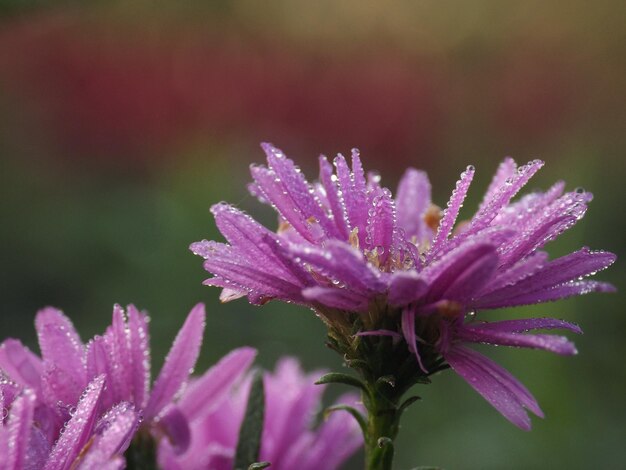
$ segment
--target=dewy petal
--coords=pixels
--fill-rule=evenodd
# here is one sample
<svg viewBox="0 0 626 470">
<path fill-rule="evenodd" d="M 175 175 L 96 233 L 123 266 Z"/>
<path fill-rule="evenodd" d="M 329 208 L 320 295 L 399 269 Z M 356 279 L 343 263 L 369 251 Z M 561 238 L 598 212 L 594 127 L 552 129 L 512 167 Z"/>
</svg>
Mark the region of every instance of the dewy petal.
<svg viewBox="0 0 626 470">
<path fill-rule="evenodd" d="M 75 406 L 83 389 L 82 383 L 76 382 L 76 376 L 65 369 L 60 368 L 54 363 L 45 362 L 41 378 L 41 388 L 43 401 L 52 407 L 58 406 L 58 401 L 67 406 Z"/>
<path fill-rule="evenodd" d="M 418 244 L 426 237 L 428 229 L 423 219 L 423 215 L 431 204 L 431 186 L 426 173 L 409 167 L 406 171 L 400 181 L 397 191 L 396 202 L 398 222 L 398 226 L 403 229 L 408 240 L 414 239 Z"/>
<path fill-rule="evenodd" d="M 538 329 L 566 329 L 578 334 L 583 334 L 579 326 L 573 323 L 553 318 L 531 318 L 529 319 L 520 319 L 499 321 L 493 322 L 475 323 L 471 324 L 471 328 L 476 330 L 505 332 L 510 333 L 521 333 Z"/>
<path fill-rule="evenodd" d="M 148 420 L 158 415 L 161 410 L 170 402 L 184 385 L 195 364 L 198 357 L 205 325 L 205 310 L 203 304 L 198 304 L 190 312 L 184 324 L 177 335 L 152 390 L 148 404 L 145 410 L 145 418 Z"/>
<path fill-rule="evenodd" d="M 400 340 L 403 336 L 397 332 L 390 330 L 380 329 L 378 330 L 370 330 L 358 332 L 355 336 L 387 336 L 391 337 L 395 340 Z"/>
<path fill-rule="evenodd" d="M 528 305 L 559 300 L 574 296 L 587 294 L 595 292 L 611 293 L 616 291 L 615 287 L 609 283 L 593 281 L 573 281 L 555 287 L 551 287 L 541 290 L 528 293 L 522 293 L 516 296 L 498 299 L 486 298 L 481 298 L 472 303 L 472 307 L 488 309 Z"/>
<path fill-rule="evenodd" d="M 284 358 L 277 364 L 275 373 L 265 373 L 264 378 L 264 384 L 266 392 L 266 409 L 261 456 L 261 460 L 268 460 L 279 469 L 282 465 L 281 461 L 299 436 L 308 429 L 313 417 L 312 412 L 320 401 L 324 388 L 314 384 L 312 378 L 303 374 L 297 361 L 290 358 Z"/>
<path fill-rule="evenodd" d="M 401 271 L 393 274 L 390 280 L 388 292 L 388 301 L 391 306 L 403 306 L 418 300 L 423 296 L 427 289 L 427 284 L 418 274 L 413 271 Z"/>
<path fill-rule="evenodd" d="M 128 317 L 129 339 L 133 389 L 133 402 L 137 407 L 142 408 L 146 406 L 148 399 L 148 393 L 150 381 L 151 359 L 150 355 L 149 338 L 147 315 L 138 311 L 134 305 L 128 305 Z"/>
<path fill-rule="evenodd" d="M 280 468 L 289 469 L 296 468 L 300 470 L 335 470 L 357 450 L 364 443 L 359 427 L 355 421 L 339 412 L 334 412 L 319 427 L 314 433 L 307 433 L 291 446 L 285 458 L 281 462 Z M 359 409 L 359 397 L 353 394 L 347 394 L 339 397 L 336 404 L 346 404 Z"/>
<path fill-rule="evenodd" d="M 575 345 L 565 337 L 552 335 L 540 334 L 524 334 L 477 328 L 473 328 L 470 326 L 464 326 L 457 331 L 458 339 L 465 342 L 482 343 L 488 344 L 519 347 L 535 349 L 541 349 L 562 355 L 573 355 L 577 353 Z"/>
<path fill-rule="evenodd" d="M 346 208 L 346 212 L 350 225 L 349 230 L 358 229 L 358 236 L 360 244 L 364 246 L 366 234 L 365 232 L 367 220 L 367 198 L 364 175 L 362 173 L 358 175 L 353 174 L 350 170 L 343 155 L 339 154 L 333 161 L 337 171 L 338 186 L 343 196 L 343 200 Z"/>
<path fill-rule="evenodd" d="M 55 364 L 57 368 L 61 369 L 71 376 L 78 386 L 82 389 L 86 383 L 84 355 L 84 348 L 79 336 L 72 323 L 63 313 L 56 309 L 48 307 L 38 312 L 35 321 L 42 356 L 44 361 Z"/>
<path fill-rule="evenodd" d="M 537 298 L 542 298 L 546 293 L 544 291 L 568 282 L 577 280 L 585 276 L 592 275 L 601 270 L 605 269 L 615 261 L 616 257 L 613 253 L 601 251 L 591 251 L 586 247 L 578 251 L 554 260 L 546 264 L 531 275 L 512 285 L 491 292 L 480 299 L 479 305 L 493 305 L 508 302 L 517 297 L 526 298 L 533 293 L 542 293 Z M 549 293 L 547 298 L 553 298 Z"/>
<path fill-rule="evenodd" d="M 107 330 L 105 337 L 105 343 L 110 351 L 109 353 L 114 365 L 109 376 L 109 388 L 113 382 L 115 385 L 115 403 L 124 400 L 130 400 L 132 397 L 132 385 L 133 377 L 131 373 L 130 362 L 130 352 L 129 337 L 127 329 L 125 314 L 121 306 L 116 304 L 113 309 L 112 324 Z"/>
<path fill-rule="evenodd" d="M 498 275 L 481 290 L 481 295 L 485 295 L 498 289 L 512 285 L 535 273 L 545 265 L 548 259 L 548 253 L 539 250 L 526 258 L 521 260 L 509 268 L 503 270 L 501 266 L 498 271 Z"/>
<path fill-rule="evenodd" d="M 479 210 L 482 210 L 495 196 L 500 188 L 505 184 L 506 180 L 513 177 L 517 168 L 515 161 L 510 157 L 506 157 L 504 160 L 499 166 L 488 188 L 480 205 Z"/>
<path fill-rule="evenodd" d="M 326 243 L 325 249 L 296 246 L 291 247 L 291 253 L 302 262 L 308 264 L 316 271 L 332 280 L 346 284 L 349 288 L 357 293 L 375 293 L 382 292 L 386 289 L 386 285 L 379 277 L 378 273 L 364 258 L 360 251 L 343 242 L 331 240 Z"/>
<path fill-rule="evenodd" d="M 110 417 L 104 425 L 99 424 L 102 428 L 90 446 L 85 456 L 80 462 L 78 466 L 78 470 L 92 470 L 104 468 L 108 468 L 107 465 L 113 465 L 113 468 L 123 468 L 116 465 L 121 461 L 123 466 L 123 460 L 120 456 L 125 452 L 136 429 L 138 424 L 139 415 L 128 403 L 122 403 L 115 408 L 109 413 Z"/>
<path fill-rule="evenodd" d="M 499 259 L 495 249 L 490 250 L 486 250 L 481 256 L 476 258 L 467 268 L 452 281 L 449 286 L 443 294 L 442 297 L 448 300 L 464 301 L 470 298 L 491 280 L 496 271 Z"/>
<path fill-rule="evenodd" d="M 0 368 L 8 374 L 13 380 L 18 382 L 22 385 L 27 386 L 37 391 L 40 386 L 40 377 L 42 370 L 42 361 L 18 340 L 9 338 L 0 345 Z"/>
<path fill-rule="evenodd" d="M 404 308 L 402 312 L 401 322 L 401 326 L 404 337 L 407 342 L 409 351 L 415 355 L 420 368 L 426 375 L 428 373 L 423 364 L 417 346 L 417 336 L 415 330 L 415 318 L 416 314 L 415 311 L 409 308 Z"/>
<path fill-rule="evenodd" d="M 542 413 L 536 401 L 524 386 L 505 370 L 477 352 L 460 346 L 455 346 L 445 353 L 445 358 L 454 371 L 466 380 L 468 384 L 480 394 L 506 418 L 514 424 L 524 430 L 530 430 L 531 426 L 530 420 L 524 408 L 526 408 L 541 417 Z"/>
<path fill-rule="evenodd" d="M 592 199 L 592 193 L 575 191 L 564 195 L 544 208 L 537 214 L 522 211 L 521 216 L 513 225 L 521 233 L 503 252 L 503 258 L 507 264 L 513 263 L 542 247 L 572 226 L 583 217 L 587 209 L 587 205 Z"/>
<path fill-rule="evenodd" d="M 251 217 L 235 208 L 226 204 L 221 203 L 213 206 L 211 210 L 214 215 L 218 228 L 231 245 L 236 246 L 238 252 L 244 254 L 249 261 L 262 265 L 270 265 L 277 269 L 281 276 L 291 280 L 298 279 L 287 269 L 281 269 L 281 264 L 272 250 L 272 244 L 278 243 L 278 236 L 254 221 Z"/>
<path fill-rule="evenodd" d="M 527 164 L 519 167 L 515 173 L 504 181 L 488 200 L 486 200 L 483 206 L 471 220 L 470 227 L 467 231 L 463 233 L 464 237 L 470 236 L 478 231 L 487 227 L 490 223 L 528 181 L 545 163 L 536 159 Z"/>
<path fill-rule="evenodd" d="M 475 170 L 473 166 L 468 166 L 466 170 L 460 175 L 460 179 L 458 180 L 448 203 L 429 252 L 428 259 L 432 259 L 434 255 L 438 252 L 445 243 L 453 229 L 454 225 L 464 201 L 468 190 L 474 176 Z"/>
<path fill-rule="evenodd" d="M 435 265 L 421 273 L 429 282 L 430 288 L 427 297 L 429 302 L 439 300 L 444 298 L 448 300 L 465 300 L 471 296 L 488 282 L 493 274 L 498 260 L 495 247 L 487 243 L 467 243 L 439 261 L 444 269 L 440 269 Z"/>
<path fill-rule="evenodd" d="M 273 206 L 282 217 L 301 235 L 307 240 L 314 242 L 315 239 L 309 228 L 309 224 L 307 221 L 307 215 L 302 213 L 288 193 L 287 189 L 274 171 L 260 166 L 251 166 L 250 169 L 251 174 L 256 183 L 259 190 L 265 199 L 271 202 Z"/>
<path fill-rule="evenodd" d="M 302 291 L 304 298 L 312 302 L 316 302 L 329 307 L 347 311 L 366 312 L 369 304 L 367 297 L 344 288 L 328 287 L 322 287 L 318 286 L 316 287 L 307 288 Z"/>
<path fill-rule="evenodd" d="M 372 200 L 368 213 L 368 218 L 366 230 L 366 243 L 365 248 L 377 250 L 379 260 L 381 264 L 385 264 L 392 248 L 394 233 L 396 229 L 395 224 L 396 217 L 395 210 L 395 204 L 388 189 L 379 188 L 371 194 Z"/>
<path fill-rule="evenodd" d="M 113 383 L 113 369 L 116 365 L 111 356 L 104 337 L 100 336 L 96 336 L 87 344 L 87 351 L 86 355 L 87 369 L 88 377 L 93 378 L 102 374 L 109 378 L 106 389 L 103 394 L 102 401 L 104 407 L 109 407 L 117 401 L 115 397 L 116 393 L 116 384 Z"/>
<path fill-rule="evenodd" d="M 104 387 L 105 378 L 102 374 L 88 384 L 76 408 L 75 412 L 65 427 L 61 435 L 52 450 L 43 470 L 63 470 L 68 469 L 91 437 L 92 430 L 95 424 L 99 407 L 101 395 Z"/>
<path fill-rule="evenodd" d="M 345 204 L 343 198 L 343 194 L 339 192 L 336 182 L 336 177 L 333 173 L 333 168 L 325 156 L 319 156 L 320 174 L 320 181 L 324 189 L 329 206 L 339 233 L 342 240 L 348 240 L 349 232 L 349 223 L 347 219 L 347 214 Z"/>
<path fill-rule="evenodd" d="M 287 158 L 283 152 L 272 145 L 267 143 L 260 144 L 266 154 L 270 168 L 275 171 L 292 200 L 301 213 L 314 218 L 320 225 L 328 237 L 337 237 L 339 234 L 335 226 L 322 207 L 320 202 L 315 195 L 313 189 L 306 180 L 301 172 L 294 164 L 292 160 Z"/>
<path fill-rule="evenodd" d="M 8 446 L 8 453 L 7 458 L 4 463 L 7 466 L 2 468 L 19 470 L 23 468 L 28 450 L 29 439 L 36 402 L 36 395 L 31 390 L 27 389 L 14 400 L 11 409 L 7 424 L 7 430 L 6 435 Z"/>
<path fill-rule="evenodd" d="M 205 269 L 219 277 L 230 282 L 232 287 L 248 291 L 255 291 L 269 297 L 277 297 L 286 300 L 293 300 L 297 301 L 301 298 L 300 293 L 302 285 L 293 282 L 280 277 L 283 268 L 278 269 L 273 265 L 268 265 L 255 267 L 248 261 L 234 256 L 224 256 L 220 253 L 216 252 L 215 256 L 207 259 L 204 264 Z"/>
<path fill-rule="evenodd" d="M 177 454 L 182 454 L 187 450 L 191 441 L 191 434 L 187 417 L 183 413 L 178 406 L 170 405 L 165 408 L 163 412 L 156 421 L 159 430 L 167 436 L 173 451 Z"/>
<path fill-rule="evenodd" d="M 188 386 L 178 405 L 190 421 L 201 419 L 205 414 L 209 413 L 218 406 L 227 395 L 232 387 L 250 367 L 257 353 L 255 349 L 248 347 L 242 347 L 231 352 L 225 356 L 221 360 Z"/>
</svg>

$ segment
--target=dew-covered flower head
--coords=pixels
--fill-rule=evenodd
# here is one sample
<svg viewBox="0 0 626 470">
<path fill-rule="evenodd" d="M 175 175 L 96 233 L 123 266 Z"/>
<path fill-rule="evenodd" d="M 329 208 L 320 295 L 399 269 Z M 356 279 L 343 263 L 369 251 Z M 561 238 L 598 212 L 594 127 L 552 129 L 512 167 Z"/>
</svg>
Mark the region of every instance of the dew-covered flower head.
<svg viewBox="0 0 626 470">
<path fill-rule="evenodd" d="M 97 335 L 85 344 L 69 319 L 59 310 L 47 307 L 38 312 L 35 321 L 42 358 L 29 351 L 18 339 L 7 339 L 0 346 L 0 407 L 9 414 L 0 424 L 0 461 L 10 461 L 10 469 L 43 468 L 48 470 L 67 469 L 124 468 L 127 459 L 135 457 L 133 446 L 168 441 L 172 449 L 182 454 L 190 444 L 190 424 L 202 418 L 205 409 L 218 404 L 232 384 L 246 373 L 256 354 L 250 347 L 234 351 L 217 366 L 211 368 L 187 387 L 188 380 L 199 354 L 205 323 L 204 305 L 198 304 L 190 313 L 174 341 L 159 375 L 151 386 L 148 316 L 131 305 L 125 312 L 119 305 L 114 306 L 112 322 L 103 335 Z M 147 456 L 139 452 L 139 459 Z M 130 444 L 131 450 L 124 456 Z"/>
<path fill-rule="evenodd" d="M 533 192 L 513 201 L 514 197 L 545 163 L 537 159 L 518 167 L 510 157 L 501 163 L 476 212 L 465 222 L 456 221 L 475 173 L 473 165 L 463 171 L 443 212 L 431 200 L 431 187 L 426 173 L 413 169 L 406 170 L 394 195 L 382 185 L 378 173 L 364 173 L 358 150 L 352 150 L 351 167 L 341 154 L 330 164 L 325 156 L 319 158 L 319 179 L 312 184 L 282 151 L 269 144 L 262 144 L 268 165 L 252 165 L 250 190 L 260 201 L 271 205 L 279 215 L 278 231 L 269 230 L 235 207 L 221 202 L 211 208 L 218 227 L 228 243 L 203 240 L 192 245 L 190 250 L 204 258 L 205 269 L 214 275 L 204 283 L 222 288 L 222 301 L 245 296 L 256 305 L 275 299 L 311 306 L 327 323 L 331 342 L 348 359 L 362 359 L 361 343 L 372 346 L 375 342 L 390 341 L 395 349 L 403 348 L 414 357 L 415 364 L 425 376 L 447 363 L 510 420 L 524 429 L 531 426 L 524 408 L 540 415 L 541 411 L 525 388 L 505 371 L 485 357 L 464 346 L 468 343 L 485 343 L 544 349 L 561 354 L 575 354 L 574 344 L 560 336 L 524 333 L 536 329 L 565 328 L 579 333 L 578 326 L 555 319 L 510 320 L 490 323 L 479 322 L 481 310 L 547 302 L 585 293 L 613 291 L 611 284 L 585 279 L 613 263 L 615 255 L 586 248 L 550 261 L 543 247 L 582 218 L 593 195 L 581 189 L 565 192 L 564 182 L 558 182 L 545 192 Z M 384 375 L 384 368 L 369 373 Z"/>
</svg>

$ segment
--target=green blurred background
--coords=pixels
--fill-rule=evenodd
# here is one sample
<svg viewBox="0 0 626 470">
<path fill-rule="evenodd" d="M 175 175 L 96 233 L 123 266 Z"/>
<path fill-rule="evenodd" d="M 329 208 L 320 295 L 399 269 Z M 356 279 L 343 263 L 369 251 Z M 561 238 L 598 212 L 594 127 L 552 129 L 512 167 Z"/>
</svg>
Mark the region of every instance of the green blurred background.
<svg viewBox="0 0 626 470">
<path fill-rule="evenodd" d="M 220 306 L 217 290 L 200 285 L 207 275 L 186 246 L 201 238 L 219 238 L 208 208 L 220 199 L 236 203 L 270 226 L 276 223 L 273 214 L 247 194 L 248 164 L 264 160 L 257 143 L 267 139 L 294 156 L 309 175 L 316 174 L 316 157 L 360 147 L 366 168 L 382 170 L 384 183 L 394 188 L 404 167 L 411 165 L 429 171 L 437 203 L 444 205 L 460 171 L 471 162 L 479 171 L 467 209 L 475 206 L 500 160 L 508 154 L 523 162 L 539 156 L 548 164 L 529 186 L 544 189 L 557 179 L 592 190 L 597 195 L 585 219 L 549 248 L 554 257 L 584 245 L 622 253 L 626 239 L 623 212 L 626 144 L 626 10 L 624 1 L 408 1 L 391 3 L 362 1 L 169 3 L 148 1 L 88 2 L 3 1 L 0 5 L 0 295 L 2 336 L 21 337 L 36 350 L 33 316 L 45 304 L 63 308 L 86 339 L 106 327 L 114 301 L 150 310 L 155 365 L 159 365 L 185 315 L 198 300 L 207 303 L 209 315 L 199 372 L 235 346 L 250 344 L 260 349 L 259 363 L 270 368 L 281 354 L 298 355 L 307 368 L 340 368 L 341 360 L 323 346 L 325 329 L 309 310 L 275 303 L 254 309 L 241 300 Z M 551 315 L 580 323 L 587 334 L 577 339 L 580 355 L 570 360 L 535 351 L 491 350 L 489 354 L 505 365 L 534 392 L 547 415 L 527 434 L 510 425 L 453 373 L 445 373 L 417 392 L 425 398 L 406 414 L 399 442 L 397 469 L 429 464 L 451 469 L 555 469 L 626 468 L 626 372 L 624 367 L 626 322 L 617 293 L 492 314 L 501 317 Z M 622 262 L 599 276 L 622 287 L 625 274 Z M 346 468 L 359 468 L 359 456 Z"/>
</svg>

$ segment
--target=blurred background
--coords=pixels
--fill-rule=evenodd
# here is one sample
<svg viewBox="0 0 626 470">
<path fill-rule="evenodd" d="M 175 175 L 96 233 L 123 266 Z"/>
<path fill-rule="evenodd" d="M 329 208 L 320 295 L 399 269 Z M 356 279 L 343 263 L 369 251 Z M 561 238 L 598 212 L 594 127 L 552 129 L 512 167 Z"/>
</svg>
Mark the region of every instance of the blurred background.
<svg viewBox="0 0 626 470">
<path fill-rule="evenodd" d="M 200 285 L 207 275 L 187 247 L 192 240 L 219 238 L 208 207 L 223 199 L 237 204 L 272 227 L 275 216 L 246 193 L 249 163 L 264 161 L 258 142 L 270 140 L 296 159 L 313 180 L 319 152 L 332 156 L 359 146 L 366 168 L 381 170 L 384 184 L 393 188 L 406 165 L 429 171 L 436 202 L 444 206 L 459 174 L 470 162 L 479 170 L 466 208 L 474 208 L 500 160 L 508 154 L 522 162 L 539 157 L 548 163 L 529 188 L 546 188 L 557 179 L 592 190 L 596 197 L 585 219 L 548 249 L 555 257 L 584 245 L 623 253 L 626 152 L 626 4 L 620 0 L 502 2 L 497 0 L 384 2 L 357 1 L 189 2 L 59 2 L 3 0 L 0 4 L 0 290 L 2 336 L 20 337 L 36 350 L 33 316 L 44 304 L 60 307 L 72 318 L 85 340 L 108 325 L 113 302 L 134 304 L 150 311 L 155 367 L 159 366 L 183 318 L 197 301 L 206 302 L 209 315 L 199 372 L 232 348 L 246 344 L 260 348 L 259 363 L 268 368 L 284 354 L 299 356 L 307 368 L 340 368 L 341 360 L 324 347 L 324 328 L 309 310 L 275 303 L 254 309 L 244 299 L 220 306 L 217 290 Z M 396 469 L 435 464 L 448 469 L 623 468 L 626 413 L 626 318 L 618 295 L 597 295 L 503 313 L 507 316 L 551 315 L 580 323 L 587 334 L 577 339 L 580 355 L 570 360 L 535 351 L 492 350 L 488 354 L 506 366 L 534 392 L 547 415 L 527 434 L 510 425 L 452 372 L 415 391 L 425 399 L 408 411 L 401 431 Z M 619 263 L 599 276 L 624 290 L 625 264 Z M 346 468 L 360 468 L 359 455 Z"/>
</svg>

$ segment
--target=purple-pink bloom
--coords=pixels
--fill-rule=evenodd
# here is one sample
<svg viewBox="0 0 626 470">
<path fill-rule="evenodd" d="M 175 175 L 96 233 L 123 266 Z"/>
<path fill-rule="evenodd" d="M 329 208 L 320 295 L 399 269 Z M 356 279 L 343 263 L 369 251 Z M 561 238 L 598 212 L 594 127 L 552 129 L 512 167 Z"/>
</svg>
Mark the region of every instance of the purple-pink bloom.
<svg viewBox="0 0 626 470">
<path fill-rule="evenodd" d="M 34 389 L 20 386 L 4 377 L 0 383 L 0 408 L 7 412 L 0 422 L 0 461 L 4 470 L 57 470 L 76 469 L 80 470 L 101 469 L 122 469 L 126 465 L 122 455 L 127 448 L 139 422 L 139 413 L 128 402 L 121 402 L 104 413 L 99 412 L 105 385 L 105 376 L 99 375 L 86 386 L 76 404 L 71 410 L 67 421 L 61 422 L 55 414 L 55 409 L 41 402 Z"/>
<path fill-rule="evenodd" d="M 266 402 L 264 426 L 262 434 L 260 460 L 271 462 L 271 468 L 278 470 L 294 469 L 311 470 L 323 468 L 329 470 L 336 469 L 364 443 L 358 426 L 353 420 L 334 412 L 314 430 L 312 425 L 320 406 L 324 386 L 313 384 L 320 371 L 304 375 L 296 359 L 281 359 L 273 373 L 264 373 L 265 398 Z M 208 400 L 202 407 L 195 409 L 194 417 L 190 416 L 191 444 L 185 453 L 176 453 L 169 442 L 163 441 L 159 449 L 159 465 L 166 470 L 199 469 L 228 470 L 232 468 L 239 430 L 245 411 L 250 385 L 250 375 L 237 384 L 233 384 L 220 401 Z M 350 393 L 339 398 L 340 403 L 355 405 L 358 397 Z M 180 401 L 183 410 L 188 399 L 185 393 Z M 197 381 L 192 381 L 190 388 L 197 387 Z"/>
<path fill-rule="evenodd" d="M 593 195 L 581 189 L 564 193 L 564 182 L 558 182 L 545 192 L 534 192 L 512 201 L 516 195 L 544 163 L 538 159 L 518 167 L 511 158 L 505 159 L 499 167 L 476 213 L 467 222 L 456 222 L 476 170 L 469 165 L 459 179 L 444 211 L 431 203 L 431 185 L 425 172 L 409 168 L 402 178 L 395 195 L 380 185 L 380 177 L 374 173 L 365 174 L 357 149 L 352 151 L 352 168 L 341 154 L 334 159 L 334 167 L 321 155 L 319 179 L 314 184 L 307 181 L 297 166 L 273 145 L 263 144 L 268 166 L 252 165 L 250 192 L 279 213 L 279 228 L 275 234 L 235 207 L 221 202 L 212 207 L 217 226 L 229 243 L 202 240 L 191 245 L 191 250 L 205 259 L 204 268 L 214 275 L 204 283 L 222 288 L 221 300 L 226 301 L 247 295 L 250 302 L 258 305 L 274 299 L 311 306 L 326 322 L 339 350 L 350 359 L 362 359 L 352 335 L 364 341 L 376 341 L 376 337 L 392 337 L 396 349 L 400 338 L 425 376 L 447 363 L 506 418 L 525 430 L 531 425 L 525 409 L 542 416 L 536 401 L 521 383 L 486 357 L 466 347 L 469 342 L 542 349 L 564 355 L 576 354 L 575 346 L 563 336 L 527 333 L 539 329 L 566 329 L 580 334 L 578 326 L 560 320 L 541 318 L 487 323 L 479 321 L 478 311 L 547 302 L 592 292 L 613 292 L 611 284 L 586 279 L 614 262 L 615 254 L 585 248 L 552 261 L 542 247 L 581 220 Z"/>
<path fill-rule="evenodd" d="M 20 446 L 18 455 L 14 458 L 15 446 L 0 447 L 0 457 L 6 455 L 16 462 L 11 468 L 40 468 L 53 469 L 76 468 L 123 468 L 125 461 L 122 456 L 135 436 L 144 435 L 155 441 L 168 440 L 175 452 L 184 452 L 190 440 L 189 418 L 199 418 L 213 402 L 217 403 L 230 387 L 248 368 L 257 353 L 252 348 L 242 348 L 234 351 L 217 365 L 195 380 L 193 386 L 185 388 L 199 354 L 205 323 L 204 305 L 199 304 L 192 309 L 172 345 L 159 375 L 150 388 L 150 358 L 148 316 L 131 305 L 126 312 L 118 305 L 114 306 L 112 323 L 102 336 L 98 335 L 84 345 L 69 318 L 54 308 L 44 308 L 36 316 L 36 326 L 42 358 L 37 357 L 17 340 L 8 338 L 0 346 L 0 398 L 3 407 L 10 409 L 4 432 L 11 441 L 17 433 L 27 433 L 28 439 L 19 438 Z"/>
</svg>

